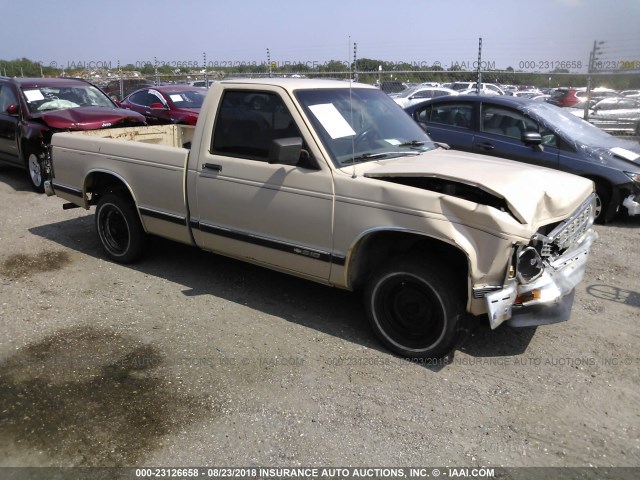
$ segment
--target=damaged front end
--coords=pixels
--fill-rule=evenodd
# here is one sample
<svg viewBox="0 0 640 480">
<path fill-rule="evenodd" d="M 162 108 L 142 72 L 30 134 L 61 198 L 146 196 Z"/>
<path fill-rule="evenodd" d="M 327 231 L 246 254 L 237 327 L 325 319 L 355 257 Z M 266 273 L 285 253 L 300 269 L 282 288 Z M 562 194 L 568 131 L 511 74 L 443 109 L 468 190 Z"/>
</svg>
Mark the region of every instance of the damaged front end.
<svg viewBox="0 0 640 480">
<path fill-rule="evenodd" d="M 597 233 L 592 230 L 596 208 L 596 196 L 592 194 L 569 218 L 557 224 L 544 226 L 533 236 L 528 244 L 515 244 L 513 250 L 512 261 L 504 285 L 474 288 L 474 297 L 485 299 L 490 323 L 492 330 L 507 320 L 510 326 L 534 326 L 559 322 L 568 320 L 571 312 L 575 287 L 582 281 L 591 245 L 597 238 Z"/>
</svg>

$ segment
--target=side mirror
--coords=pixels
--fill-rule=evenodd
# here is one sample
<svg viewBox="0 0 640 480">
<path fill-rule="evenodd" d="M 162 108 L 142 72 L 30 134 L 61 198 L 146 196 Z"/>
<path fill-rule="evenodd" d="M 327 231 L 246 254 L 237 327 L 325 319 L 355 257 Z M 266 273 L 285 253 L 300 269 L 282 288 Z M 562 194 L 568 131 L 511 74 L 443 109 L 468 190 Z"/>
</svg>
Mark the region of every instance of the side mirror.
<svg viewBox="0 0 640 480">
<path fill-rule="evenodd" d="M 7 114 L 12 115 L 18 115 L 19 111 L 19 109 L 17 105 L 15 104 L 10 104 L 7 109 L 6 112 Z"/>
<path fill-rule="evenodd" d="M 521 140 L 524 144 L 529 145 L 541 145 L 542 141 L 542 138 L 539 132 L 524 132 L 522 135 Z"/>
<path fill-rule="evenodd" d="M 158 110 L 164 110 L 168 108 L 166 106 L 159 102 L 155 103 L 152 103 L 150 106 L 151 109 Z"/>
<path fill-rule="evenodd" d="M 419 121 L 418 120 L 417 124 L 421 127 L 424 132 L 428 134 L 429 132 L 427 123 Z"/>
<path fill-rule="evenodd" d="M 121 101 L 114 97 L 111 97 L 112 101 L 115 103 L 118 108 L 122 108 L 122 106 Z"/>
<path fill-rule="evenodd" d="M 298 164 L 302 150 L 302 146 L 303 142 L 301 137 L 291 137 L 287 138 L 273 139 L 269 150 L 268 161 L 271 164 L 281 164 L 294 166 Z"/>
</svg>

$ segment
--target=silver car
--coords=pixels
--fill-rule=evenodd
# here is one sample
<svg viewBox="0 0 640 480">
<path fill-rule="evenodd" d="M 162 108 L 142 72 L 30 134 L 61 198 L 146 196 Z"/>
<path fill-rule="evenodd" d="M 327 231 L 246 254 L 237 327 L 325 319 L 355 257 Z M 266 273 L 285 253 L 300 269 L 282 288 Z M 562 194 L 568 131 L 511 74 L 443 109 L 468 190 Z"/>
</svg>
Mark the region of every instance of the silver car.
<svg viewBox="0 0 640 480">
<path fill-rule="evenodd" d="M 640 99 L 625 97 L 613 97 L 606 98 L 595 104 L 589 112 L 589 122 L 610 133 L 616 133 L 633 134 L 640 136 Z"/>
</svg>

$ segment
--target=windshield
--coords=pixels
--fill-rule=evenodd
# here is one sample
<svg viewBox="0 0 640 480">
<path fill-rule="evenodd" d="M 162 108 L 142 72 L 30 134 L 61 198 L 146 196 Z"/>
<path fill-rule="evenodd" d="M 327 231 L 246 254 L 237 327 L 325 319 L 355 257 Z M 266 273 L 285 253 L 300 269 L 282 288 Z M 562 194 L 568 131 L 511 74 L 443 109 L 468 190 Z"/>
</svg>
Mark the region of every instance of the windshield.
<svg viewBox="0 0 640 480">
<path fill-rule="evenodd" d="M 352 163 L 415 154 L 436 148 L 436 146 L 427 135 L 396 103 L 380 90 L 356 88 L 340 89 L 297 90 L 295 94 L 336 166 L 342 167 Z"/>
<path fill-rule="evenodd" d="M 578 144 L 594 146 L 606 146 L 615 142 L 615 138 L 610 135 L 599 128 L 573 114 L 566 112 L 561 108 L 556 106 L 544 103 L 533 103 L 525 107 L 526 111 L 540 121 L 545 124 L 552 130 L 557 133 L 567 141 L 575 146 Z"/>
<path fill-rule="evenodd" d="M 206 88 L 201 90 L 194 90 L 170 91 L 165 93 L 165 94 L 177 108 L 201 108 L 203 102 L 207 93 Z"/>
<path fill-rule="evenodd" d="M 35 113 L 54 110 L 62 110 L 79 107 L 106 107 L 113 108 L 115 107 L 111 100 L 97 88 L 88 84 L 65 86 L 55 86 L 23 87 L 22 89 L 28 108 L 31 113 Z"/>
</svg>

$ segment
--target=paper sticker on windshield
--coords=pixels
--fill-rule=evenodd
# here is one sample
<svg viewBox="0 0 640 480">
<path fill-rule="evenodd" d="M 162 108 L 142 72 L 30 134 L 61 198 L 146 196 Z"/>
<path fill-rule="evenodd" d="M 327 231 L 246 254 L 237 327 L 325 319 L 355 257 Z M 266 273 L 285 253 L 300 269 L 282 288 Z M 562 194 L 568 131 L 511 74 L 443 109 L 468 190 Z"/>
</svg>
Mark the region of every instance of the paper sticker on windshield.
<svg viewBox="0 0 640 480">
<path fill-rule="evenodd" d="M 640 155 L 626 149 L 618 147 L 615 147 L 610 149 L 612 153 L 625 159 L 632 161 L 634 161 L 640 158 Z"/>
<path fill-rule="evenodd" d="M 172 94 L 171 93 L 170 98 L 173 102 L 179 102 L 183 101 L 183 99 L 181 95 L 179 94 Z"/>
<path fill-rule="evenodd" d="M 333 104 L 329 103 L 330 104 L 321 104 L 313 105 L 309 107 L 312 112 L 320 122 L 332 139 L 335 139 L 355 135 L 355 132 Z"/>
<path fill-rule="evenodd" d="M 42 93 L 39 89 L 34 89 L 36 90 L 24 90 L 25 97 L 26 97 L 28 102 L 32 102 L 42 100 L 44 100 L 44 97 Z"/>
<path fill-rule="evenodd" d="M 384 139 L 384 141 L 392 145 L 396 146 L 402 144 L 400 143 L 403 143 L 396 139 Z"/>
</svg>

